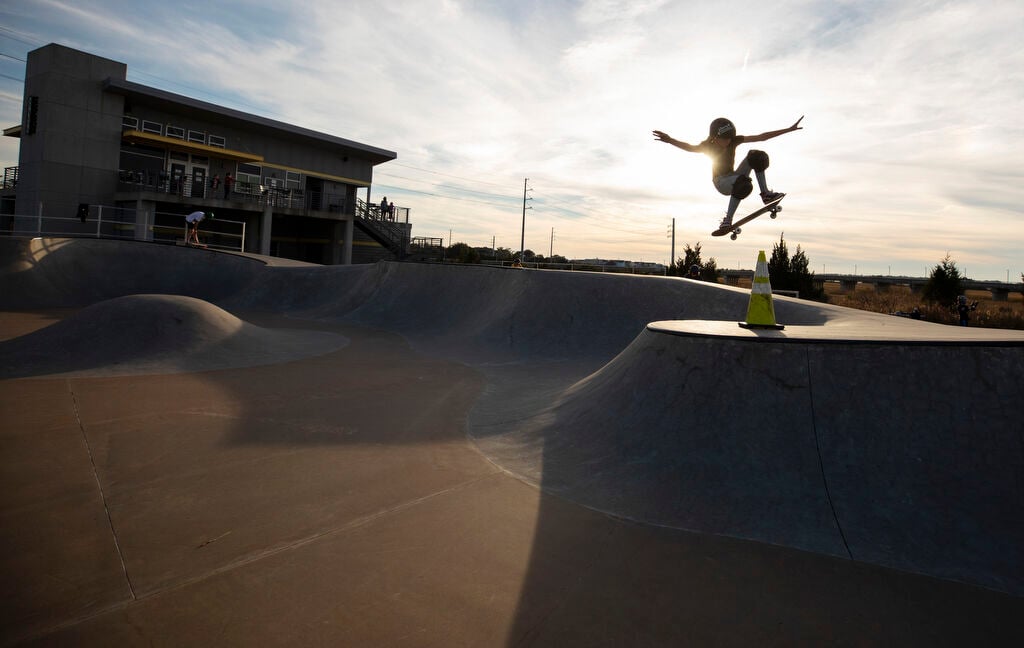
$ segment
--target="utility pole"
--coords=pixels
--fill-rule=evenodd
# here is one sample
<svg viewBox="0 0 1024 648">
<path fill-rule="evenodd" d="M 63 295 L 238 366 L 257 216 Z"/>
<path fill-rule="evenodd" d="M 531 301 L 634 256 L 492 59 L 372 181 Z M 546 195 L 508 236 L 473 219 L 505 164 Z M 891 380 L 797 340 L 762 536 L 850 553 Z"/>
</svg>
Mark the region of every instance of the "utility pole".
<svg viewBox="0 0 1024 648">
<path fill-rule="evenodd" d="M 527 200 L 532 200 L 532 197 L 527 198 L 528 186 L 528 178 L 524 178 L 523 204 L 522 221 L 521 246 L 520 263 L 524 263 L 525 247 L 525 233 L 526 209 L 532 209 L 532 206 L 527 208 Z"/>
<path fill-rule="evenodd" d="M 674 267 L 675 259 L 675 219 L 673 216 L 670 228 L 671 246 L 671 250 L 669 268 L 670 269 Z"/>
</svg>

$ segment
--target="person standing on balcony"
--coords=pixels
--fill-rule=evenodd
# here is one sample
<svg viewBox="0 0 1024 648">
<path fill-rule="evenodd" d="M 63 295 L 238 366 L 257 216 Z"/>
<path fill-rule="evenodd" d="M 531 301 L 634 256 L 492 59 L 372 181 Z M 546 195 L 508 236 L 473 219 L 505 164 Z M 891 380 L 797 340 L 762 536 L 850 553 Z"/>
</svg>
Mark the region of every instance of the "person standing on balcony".
<svg viewBox="0 0 1024 648">
<path fill-rule="evenodd" d="M 228 173 L 225 178 L 224 185 L 224 199 L 228 199 L 233 189 L 234 183 L 235 185 L 235 180 L 231 174 L 232 173 Z"/>
<path fill-rule="evenodd" d="M 384 220 L 386 216 L 388 208 L 388 204 L 387 197 L 383 197 L 379 206 L 379 216 L 381 220 Z"/>
</svg>

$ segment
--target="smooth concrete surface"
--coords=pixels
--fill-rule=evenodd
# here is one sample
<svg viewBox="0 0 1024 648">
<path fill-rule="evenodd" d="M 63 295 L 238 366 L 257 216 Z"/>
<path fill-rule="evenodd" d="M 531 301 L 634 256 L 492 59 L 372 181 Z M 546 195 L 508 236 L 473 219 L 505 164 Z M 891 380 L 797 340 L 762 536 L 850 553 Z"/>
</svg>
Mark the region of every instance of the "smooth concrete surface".
<svg viewBox="0 0 1024 648">
<path fill-rule="evenodd" d="M 1024 638 L 1021 555 L 1022 435 L 1018 412 L 1024 333 L 946 327 L 776 297 L 781 333 L 750 332 L 735 325 L 747 307 L 747 291 L 679 279 L 384 263 L 371 266 L 321 267 L 154 244 L 62 239 L 0 239 L 0 479 L 2 645 L 323 645 L 500 646 L 541 645 L 1019 645 Z"/>
</svg>

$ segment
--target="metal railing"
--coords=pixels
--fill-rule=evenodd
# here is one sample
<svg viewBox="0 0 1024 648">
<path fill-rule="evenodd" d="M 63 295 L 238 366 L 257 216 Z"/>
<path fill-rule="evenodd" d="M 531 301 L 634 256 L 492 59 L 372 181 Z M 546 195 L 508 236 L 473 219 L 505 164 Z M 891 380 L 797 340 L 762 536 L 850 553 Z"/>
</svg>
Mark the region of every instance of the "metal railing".
<svg viewBox="0 0 1024 648">
<path fill-rule="evenodd" d="M 234 181 L 230 185 L 219 179 L 215 180 L 208 179 L 201 183 L 194 182 L 192 177 L 158 172 L 135 170 L 120 170 L 118 188 L 122 192 L 144 192 L 193 199 L 197 198 L 249 203 L 261 206 L 269 205 L 273 207 L 335 213 L 348 213 L 346 200 L 344 195 L 240 181 Z"/>
<path fill-rule="evenodd" d="M 137 223 L 136 209 L 98 205 L 89 205 L 87 210 L 76 217 L 61 217 L 45 215 L 41 209 L 38 215 L 16 215 L 4 216 L 5 227 L 2 233 L 10 235 L 71 238 L 78 237 L 130 240 L 137 239 L 171 243 L 186 242 L 187 228 L 183 213 L 155 212 L 151 224 Z M 202 220 L 199 229 L 199 239 L 206 247 L 234 251 L 244 251 L 246 226 L 244 222 L 215 218 Z"/>
<path fill-rule="evenodd" d="M 392 211 L 383 209 L 380 205 L 373 205 L 357 198 L 356 215 L 364 225 L 371 232 L 394 253 L 401 259 L 409 253 L 409 228 L 407 222 L 409 212 L 408 208 L 396 208 Z M 398 220 L 404 214 L 405 223 Z"/>
</svg>

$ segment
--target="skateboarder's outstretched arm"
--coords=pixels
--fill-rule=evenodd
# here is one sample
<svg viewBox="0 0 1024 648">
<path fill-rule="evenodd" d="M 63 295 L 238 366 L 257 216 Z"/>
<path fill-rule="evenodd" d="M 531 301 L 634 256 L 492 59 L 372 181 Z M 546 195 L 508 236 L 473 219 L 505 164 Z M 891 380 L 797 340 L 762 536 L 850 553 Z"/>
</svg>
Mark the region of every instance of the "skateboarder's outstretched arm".
<svg viewBox="0 0 1024 648">
<path fill-rule="evenodd" d="M 655 130 L 652 132 L 657 140 L 668 143 L 683 150 L 696 153 L 701 152 L 698 147 L 675 139 L 664 132 Z"/>
<path fill-rule="evenodd" d="M 787 128 L 768 132 L 753 136 L 745 136 L 744 138 L 745 142 L 758 142 L 767 140 L 793 131 L 803 129 L 799 125 L 804 117 L 802 115 L 793 125 Z"/>
</svg>

